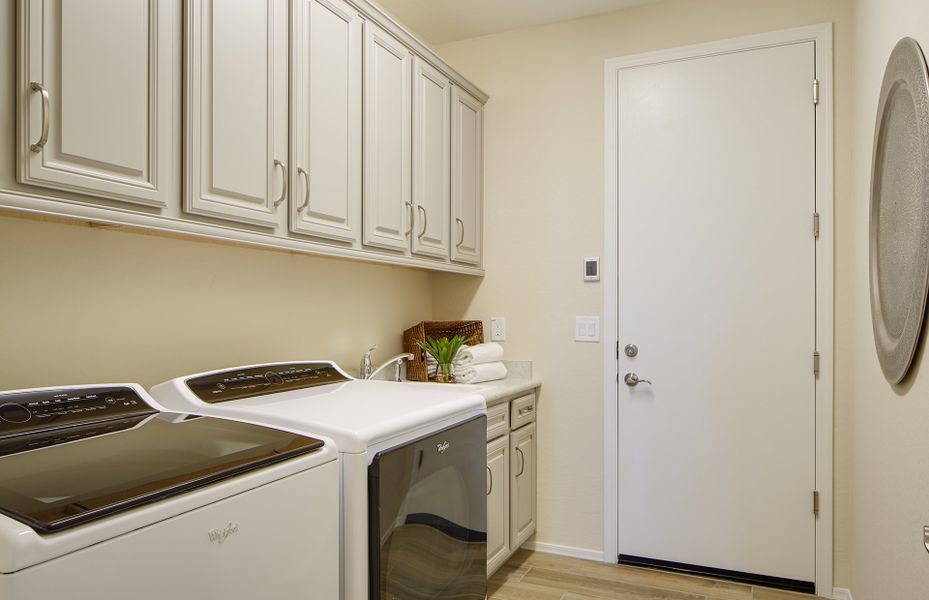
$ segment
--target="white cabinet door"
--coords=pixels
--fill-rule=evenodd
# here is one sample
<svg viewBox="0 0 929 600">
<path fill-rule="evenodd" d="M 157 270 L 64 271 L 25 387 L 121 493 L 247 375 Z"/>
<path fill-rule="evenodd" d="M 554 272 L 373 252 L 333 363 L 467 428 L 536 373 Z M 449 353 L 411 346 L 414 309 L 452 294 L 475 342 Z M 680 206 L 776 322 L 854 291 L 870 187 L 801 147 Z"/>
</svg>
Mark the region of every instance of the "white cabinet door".
<svg viewBox="0 0 929 600">
<path fill-rule="evenodd" d="M 24 183 L 155 206 L 165 206 L 175 192 L 177 171 L 173 159 L 177 152 L 173 103 L 175 64 L 180 48 L 175 48 L 173 33 L 181 18 L 173 3 L 154 0 L 82 0 L 78 2 L 23 0 L 20 4 L 21 22 L 19 85 L 19 179 Z"/>
<path fill-rule="evenodd" d="M 362 148 L 362 19 L 355 9 L 341 0 L 293 0 L 292 86 L 291 97 L 293 146 L 292 151 L 290 231 L 350 243 L 358 242 L 361 216 Z"/>
<path fill-rule="evenodd" d="M 368 22 L 365 26 L 365 108 L 364 189 L 363 242 L 368 245 L 410 253 L 411 204 L 411 54 L 405 46 L 378 26 Z"/>
<path fill-rule="evenodd" d="M 510 542 L 514 549 L 523 544 L 534 532 L 536 528 L 536 496 L 537 492 L 536 471 L 536 427 L 534 423 L 514 431 L 510 434 L 511 464 Z"/>
<path fill-rule="evenodd" d="M 282 222 L 279 207 L 287 198 L 288 106 L 288 0 L 188 0 L 186 20 L 186 73 L 185 124 L 186 150 L 185 209 L 190 213 L 266 227 L 276 227 Z"/>
<path fill-rule="evenodd" d="M 414 254 L 449 259 L 450 169 L 450 100 L 451 82 L 435 68 L 417 58 L 414 62 L 413 85 L 413 163 L 412 167 L 414 218 L 412 241 L 412 249 Z"/>
<path fill-rule="evenodd" d="M 458 262 L 480 265 L 482 256 L 482 206 L 483 184 L 482 150 L 483 110 L 481 103 L 455 85 L 452 90 L 451 169 L 452 235 L 453 241 L 451 259 Z"/>
<path fill-rule="evenodd" d="M 509 435 L 507 434 L 487 443 L 487 571 L 489 576 L 505 563 L 511 553 L 511 547 L 509 541 L 509 514 L 510 510 L 509 475 L 510 471 L 509 466 L 510 460 Z"/>
</svg>

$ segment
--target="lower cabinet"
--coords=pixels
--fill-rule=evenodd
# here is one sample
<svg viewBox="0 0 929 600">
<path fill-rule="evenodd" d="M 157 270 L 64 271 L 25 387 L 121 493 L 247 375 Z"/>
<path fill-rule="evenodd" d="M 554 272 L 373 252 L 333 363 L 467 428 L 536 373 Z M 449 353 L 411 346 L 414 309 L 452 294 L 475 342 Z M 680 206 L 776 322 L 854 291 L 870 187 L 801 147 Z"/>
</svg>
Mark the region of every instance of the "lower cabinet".
<svg viewBox="0 0 929 600">
<path fill-rule="evenodd" d="M 488 409 L 487 478 L 487 567 L 489 577 L 536 531 L 537 509 L 537 444 L 535 418 L 535 395 L 531 394 L 514 398 Z"/>
</svg>

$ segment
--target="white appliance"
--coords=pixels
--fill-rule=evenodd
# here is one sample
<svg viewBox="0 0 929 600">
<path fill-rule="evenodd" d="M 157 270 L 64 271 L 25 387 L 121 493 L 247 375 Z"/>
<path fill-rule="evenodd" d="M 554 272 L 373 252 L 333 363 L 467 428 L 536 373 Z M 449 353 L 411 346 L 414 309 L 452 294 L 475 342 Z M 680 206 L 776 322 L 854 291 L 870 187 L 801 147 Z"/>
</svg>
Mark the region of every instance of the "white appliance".
<svg viewBox="0 0 929 600">
<path fill-rule="evenodd" d="M 295 599 L 330 599 L 339 597 L 338 454 L 329 442 L 274 429 L 222 419 L 158 412 L 158 405 L 135 383 L 23 390 L 0 393 L 0 600 L 35 600 L 58 597 L 79 600 L 194 598 L 214 600 Z"/>
<path fill-rule="evenodd" d="M 457 386 L 352 379 L 330 360 L 246 366 L 177 378 L 151 388 L 154 399 L 172 410 L 236 419 L 304 434 L 332 437 L 340 453 L 342 472 L 343 597 L 349 600 L 388 598 L 485 598 L 486 588 L 486 408 L 483 396 Z"/>
</svg>

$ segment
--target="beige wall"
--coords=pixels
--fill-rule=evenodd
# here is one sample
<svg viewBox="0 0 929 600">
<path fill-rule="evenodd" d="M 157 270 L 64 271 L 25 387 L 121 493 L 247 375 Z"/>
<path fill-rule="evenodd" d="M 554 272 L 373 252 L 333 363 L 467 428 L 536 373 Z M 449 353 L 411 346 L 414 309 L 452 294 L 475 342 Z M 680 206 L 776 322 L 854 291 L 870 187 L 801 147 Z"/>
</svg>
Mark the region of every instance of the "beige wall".
<svg viewBox="0 0 929 600">
<path fill-rule="evenodd" d="M 507 351 L 512 358 L 533 360 L 544 383 L 540 408 L 540 517 L 537 539 L 541 542 L 594 550 L 602 549 L 602 374 L 600 345 L 573 343 L 573 316 L 602 313 L 602 285 L 581 282 L 581 257 L 602 254 L 603 60 L 612 57 L 823 22 L 834 22 L 836 39 L 837 251 L 837 322 L 848 321 L 849 305 L 844 292 L 848 286 L 849 216 L 844 200 L 848 194 L 848 136 L 851 4 L 842 0 L 673 0 L 607 15 L 440 45 L 438 52 L 491 95 L 485 122 L 485 253 L 488 274 L 482 281 L 449 275 L 433 275 L 436 318 L 506 316 L 508 327 Z M 847 415 L 846 386 L 840 386 L 837 407 L 837 496 L 846 498 Z M 837 504 L 836 581 L 847 582 L 847 505 Z M 848 342 L 845 332 L 837 335 L 841 346 Z"/>
<path fill-rule="evenodd" d="M 0 389 L 119 380 L 151 385 L 185 373 L 242 364 L 304 358 L 331 358 L 355 372 L 362 354 L 373 341 L 381 345 L 376 360 L 400 351 L 402 329 L 431 315 L 431 292 L 428 274 L 420 271 L 99 228 L 0 216 L 0 278 L 2 293 L 0 329 Z"/>
<path fill-rule="evenodd" d="M 882 377 L 874 348 L 870 314 L 868 272 L 868 214 L 870 167 L 876 109 L 884 68 L 893 46 L 903 36 L 913 36 L 929 50 L 929 4 L 924 0 L 855 0 L 853 193 L 847 200 L 852 215 L 851 232 L 854 242 L 851 298 L 853 305 L 849 342 L 851 361 L 846 373 L 853 401 L 851 433 L 854 442 L 851 457 L 852 529 L 851 560 L 851 588 L 856 600 L 905 600 L 927 597 L 929 586 L 929 558 L 922 544 L 922 528 L 929 523 L 929 371 L 925 350 L 917 359 L 913 374 L 900 386 L 892 389 Z"/>
</svg>

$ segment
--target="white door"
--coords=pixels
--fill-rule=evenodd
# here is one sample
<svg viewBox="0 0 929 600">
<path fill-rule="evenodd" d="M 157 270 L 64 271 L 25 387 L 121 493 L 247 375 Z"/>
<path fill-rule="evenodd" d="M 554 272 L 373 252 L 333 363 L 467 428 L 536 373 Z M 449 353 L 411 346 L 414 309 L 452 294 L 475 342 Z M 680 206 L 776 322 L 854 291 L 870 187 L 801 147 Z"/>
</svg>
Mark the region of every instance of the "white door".
<svg viewBox="0 0 929 600">
<path fill-rule="evenodd" d="M 365 166 L 363 214 L 363 241 L 367 245 L 409 253 L 412 221 L 411 182 L 411 70 L 412 54 L 405 46 L 378 26 L 368 22 L 365 26 L 365 89 L 364 94 L 365 110 L 364 154 Z"/>
<path fill-rule="evenodd" d="M 450 172 L 450 101 L 451 82 L 437 70 L 420 59 L 415 59 L 413 78 L 413 190 L 414 218 L 412 241 L 412 249 L 414 254 L 449 259 Z"/>
<path fill-rule="evenodd" d="M 287 196 L 288 110 L 288 0 L 188 0 L 186 6 L 186 155 L 185 210 L 190 213 L 271 228 L 279 227 Z"/>
<path fill-rule="evenodd" d="M 362 49 L 362 19 L 355 9 L 341 0 L 293 0 L 292 104 L 293 144 L 291 178 L 291 231 L 349 243 L 358 241 L 361 221 Z"/>
<path fill-rule="evenodd" d="M 511 548 L 518 548 L 536 531 L 537 500 L 536 467 L 536 425 L 532 423 L 510 433 L 511 486 L 510 507 L 510 540 Z"/>
<path fill-rule="evenodd" d="M 619 374 L 633 373 L 646 381 L 635 386 L 619 381 L 620 473 L 619 545 L 621 560 L 663 561 L 808 582 L 814 582 L 815 348 L 815 168 L 814 43 L 805 42 L 626 69 L 619 73 L 619 345 L 636 345 L 634 358 L 620 351 Z"/>
<path fill-rule="evenodd" d="M 503 435 L 487 444 L 487 566 L 488 576 L 495 572 L 510 556 L 509 525 L 510 496 L 509 491 L 509 463 L 510 459 L 509 436 Z"/>
<path fill-rule="evenodd" d="M 483 178 L 482 153 L 483 107 L 480 102 L 456 86 L 453 86 L 452 97 L 451 161 L 452 241 L 452 261 L 480 265 L 482 256 L 482 206 Z"/>
<path fill-rule="evenodd" d="M 21 1 L 22 20 L 20 87 L 19 179 L 24 183 L 161 207 L 174 195 L 176 179 L 174 93 L 175 61 L 181 48 L 175 46 L 173 33 L 181 18 L 173 3 L 150 0 L 84 0 L 77 2 Z"/>
</svg>

